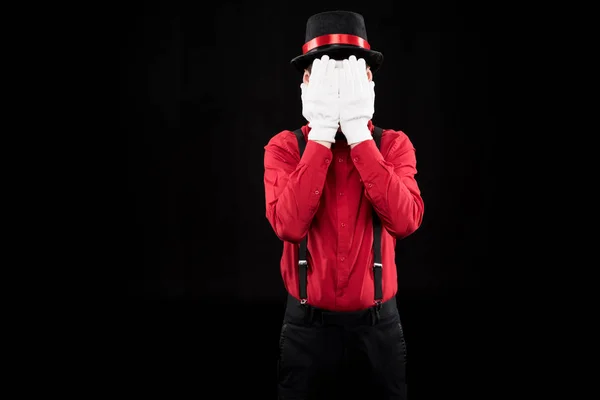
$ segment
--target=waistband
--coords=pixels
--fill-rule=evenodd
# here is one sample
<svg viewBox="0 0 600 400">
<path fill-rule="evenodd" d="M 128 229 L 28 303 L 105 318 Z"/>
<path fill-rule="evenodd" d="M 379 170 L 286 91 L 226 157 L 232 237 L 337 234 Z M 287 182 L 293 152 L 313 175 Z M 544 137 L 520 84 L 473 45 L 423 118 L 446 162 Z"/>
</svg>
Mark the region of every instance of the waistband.
<svg viewBox="0 0 600 400">
<path fill-rule="evenodd" d="M 374 325 L 382 321 L 398 317 L 398 311 L 395 297 L 385 302 L 375 305 L 364 310 L 346 312 L 344 311 L 333 311 L 314 307 L 308 304 L 303 304 L 296 298 L 288 294 L 285 315 L 285 320 L 294 324 L 303 325 L 317 325 L 322 326 L 329 325 L 346 326 L 369 325 Z"/>
</svg>

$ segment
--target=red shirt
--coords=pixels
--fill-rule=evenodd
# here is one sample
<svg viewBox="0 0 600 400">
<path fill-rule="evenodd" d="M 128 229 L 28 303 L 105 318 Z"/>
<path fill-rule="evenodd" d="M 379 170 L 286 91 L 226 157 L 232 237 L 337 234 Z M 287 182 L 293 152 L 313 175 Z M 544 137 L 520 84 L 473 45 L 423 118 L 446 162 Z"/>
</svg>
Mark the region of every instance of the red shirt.
<svg viewBox="0 0 600 400">
<path fill-rule="evenodd" d="M 264 166 L 264 179 L 266 202 L 266 216 L 276 234 L 284 242 L 280 268 L 285 287 L 292 296 L 299 298 L 298 265 L 299 244 L 308 231 L 307 249 L 308 253 L 307 302 L 316 307 L 339 311 L 351 311 L 368 308 L 374 304 L 372 207 L 378 213 L 382 224 L 382 276 L 383 302 L 391 299 L 397 293 L 397 274 L 395 260 L 395 241 L 414 233 L 421 224 L 424 206 L 415 177 L 416 171 L 415 149 L 404 132 L 384 129 L 379 150 L 374 140 L 361 142 L 351 149 L 345 140 L 338 140 L 330 149 L 316 142 L 308 141 L 301 160 L 295 133 L 285 130 L 275 135 L 265 147 Z M 310 128 L 306 124 L 301 129 L 307 141 Z M 369 120 L 369 128 L 373 133 L 373 124 Z"/>
</svg>

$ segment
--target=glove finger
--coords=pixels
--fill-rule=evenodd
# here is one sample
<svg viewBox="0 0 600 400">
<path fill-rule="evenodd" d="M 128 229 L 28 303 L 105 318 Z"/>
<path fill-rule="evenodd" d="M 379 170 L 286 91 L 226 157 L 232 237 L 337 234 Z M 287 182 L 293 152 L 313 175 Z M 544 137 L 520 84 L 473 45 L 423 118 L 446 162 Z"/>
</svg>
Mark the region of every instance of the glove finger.
<svg viewBox="0 0 600 400">
<path fill-rule="evenodd" d="M 329 70 L 329 62 L 325 63 L 322 59 L 322 65 L 321 63 L 322 70 L 321 74 L 322 74 L 319 80 L 320 84 L 320 86 L 324 87 L 325 91 L 328 91 L 329 84 L 328 80 Z"/>
<path fill-rule="evenodd" d="M 316 57 L 313 61 L 310 76 L 310 83 L 311 83 L 316 86 L 319 82 L 319 79 L 320 71 L 322 67 L 322 63 L 320 59 Z"/>
<path fill-rule="evenodd" d="M 330 58 L 327 65 L 326 80 L 328 91 L 328 92 L 333 93 L 334 89 L 337 94 L 337 88 L 335 80 L 335 76 L 336 72 L 335 71 L 336 61 L 331 59 Z"/>
<path fill-rule="evenodd" d="M 353 73 L 355 88 L 356 92 L 363 92 L 365 88 L 366 69 L 361 69 L 359 60 L 355 60 L 355 61 L 351 63 Z"/>
<path fill-rule="evenodd" d="M 348 83 L 352 81 L 352 77 L 353 73 L 352 72 L 352 68 L 349 59 L 344 59 L 343 62 L 343 70 L 345 75 L 345 79 L 346 79 Z M 348 86 L 347 89 L 349 89 Z"/>
<path fill-rule="evenodd" d="M 337 69 L 335 67 L 335 60 L 331 60 L 331 70 L 329 73 L 329 78 L 331 93 L 337 97 L 339 88 L 339 81 L 338 77 L 340 76 Z"/>
<path fill-rule="evenodd" d="M 361 58 L 357 60 L 357 66 L 361 71 L 364 70 L 366 71 L 366 62 L 364 58 Z"/>
<path fill-rule="evenodd" d="M 339 75 L 338 71 L 334 66 L 329 72 L 328 76 L 327 77 L 327 92 L 330 96 L 335 97 L 339 97 Z"/>
<path fill-rule="evenodd" d="M 353 80 L 355 81 L 355 86 L 357 81 L 360 77 L 359 74 L 358 63 L 357 58 L 353 55 L 349 57 L 349 63 L 351 68 Z"/>
<path fill-rule="evenodd" d="M 371 98 L 371 102 L 372 110 L 374 113 L 375 93 L 374 89 L 375 83 L 372 81 L 371 80 L 369 87 L 370 85 L 370 93 L 369 91 Z"/>
<path fill-rule="evenodd" d="M 361 81 L 359 72 L 357 67 L 357 63 L 356 62 L 350 62 L 352 74 L 353 93 L 359 93 L 361 90 Z"/>
<path fill-rule="evenodd" d="M 319 85 L 322 85 L 325 79 L 327 72 L 329 68 L 329 56 L 325 55 L 323 55 L 320 60 L 318 72 L 317 77 L 317 81 Z"/>
<path fill-rule="evenodd" d="M 338 73 L 339 85 L 339 94 L 340 98 L 344 98 L 347 94 L 346 77 L 346 70 L 343 68 L 339 69 L 337 69 Z"/>
<path fill-rule="evenodd" d="M 347 82 L 347 92 L 349 96 L 353 95 L 356 91 L 357 87 L 356 86 L 356 75 L 355 70 L 352 59 L 352 55 L 345 66 Z"/>
<path fill-rule="evenodd" d="M 361 58 L 357 60 L 356 66 L 360 84 L 362 88 L 366 90 L 369 89 L 368 83 L 369 84 L 366 67 L 366 62 L 364 58 Z"/>
<path fill-rule="evenodd" d="M 323 83 L 326 91 L 328 94 L 331 90 L 332 82 L 332 65 L 331 65 L 333 60 L 328 60 L 325 66 L 325 69 L 323 79 Z"/>
</svg>

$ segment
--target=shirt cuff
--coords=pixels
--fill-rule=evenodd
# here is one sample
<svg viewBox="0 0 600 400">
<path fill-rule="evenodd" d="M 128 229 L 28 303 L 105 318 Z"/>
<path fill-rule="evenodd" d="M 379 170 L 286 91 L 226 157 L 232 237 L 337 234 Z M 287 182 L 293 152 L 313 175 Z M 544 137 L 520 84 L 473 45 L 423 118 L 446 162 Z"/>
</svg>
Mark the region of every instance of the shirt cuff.
<svg viewBox="0 0 600 400">
<path fill-rule="evenodd" d="M 384 160 L 383 156 L 377 146 L 374 140 L 366 140 L 359 143 L 353 148 L 351 150 L 351 156 L 356 168 L 360 170 L 365 168 L 365 166 L 374 165 L 373 160 L 377 163 L 383 162 Z"/>
<path fill-rule="evenodd" d="M 384 183 L 385 179 L 382 179 L 387 173 L 385 166 L 385 161 L 374 140 L 367 140 L 356 145 L 351 151 L 351 158 L 361 178 L 365 188 L 374 202 L 379 202 L 383 197 Z"/>
<path fill-rule="evenodd" d="M 319 169 L 317 170 L 327 171 L 331 161 L 332 157 L 332 150 L 322 145 L 311 140 L 308 140 L 303 154 L 300 163 L 308 166 L 309 167 Z"/>
</svg>

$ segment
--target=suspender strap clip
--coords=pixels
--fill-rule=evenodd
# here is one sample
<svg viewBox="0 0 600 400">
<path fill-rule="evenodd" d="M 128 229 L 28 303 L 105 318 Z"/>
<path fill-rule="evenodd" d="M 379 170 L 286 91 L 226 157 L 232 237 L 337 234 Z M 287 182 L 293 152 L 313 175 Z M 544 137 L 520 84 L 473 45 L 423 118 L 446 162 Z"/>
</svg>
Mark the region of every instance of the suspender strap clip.
<svg viewBox="0 0 600 400">
<path fill-rule="evenodd" d="M 383 298 L 382 277 L 382 270 L 383 266 L 382 263 L 376 262 L 373 265 L 374 290 L 375 304 L 380 304 Z M 379 250 L 375 249 L 376 253 Z"/>
<path fill-rule="evenodd" d="M 300 259 L 298 263 L 299 269 L 299 295 L 301 302 L 301 304 L 305 304 L 307 301 L 307 278 L 308 262 L 304 259 Z"/>
</svg>

